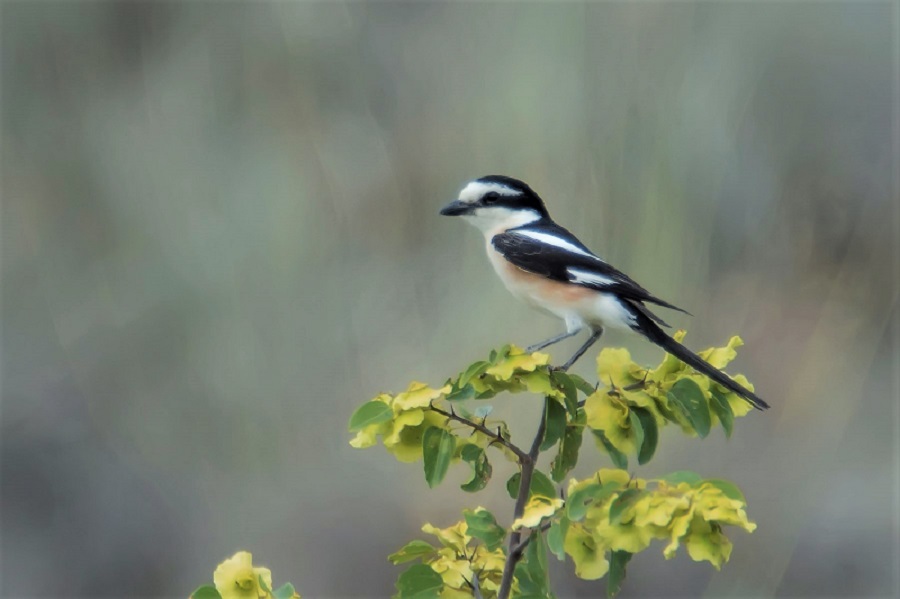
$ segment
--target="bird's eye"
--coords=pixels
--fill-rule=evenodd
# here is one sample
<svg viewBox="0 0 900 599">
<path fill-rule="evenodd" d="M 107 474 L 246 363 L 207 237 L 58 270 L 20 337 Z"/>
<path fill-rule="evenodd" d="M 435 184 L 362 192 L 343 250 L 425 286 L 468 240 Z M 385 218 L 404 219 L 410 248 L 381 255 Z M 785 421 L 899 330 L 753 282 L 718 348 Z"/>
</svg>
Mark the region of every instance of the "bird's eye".
<svg viewBox="0 0 900 599">
<path fill-rule="evenodd" d="M 483 198 L 483 202 L 486 204 L 492 204 L 496 202 L 499 198 L 499 194 L 496 192 L 488 192 Z"/>
</svg>

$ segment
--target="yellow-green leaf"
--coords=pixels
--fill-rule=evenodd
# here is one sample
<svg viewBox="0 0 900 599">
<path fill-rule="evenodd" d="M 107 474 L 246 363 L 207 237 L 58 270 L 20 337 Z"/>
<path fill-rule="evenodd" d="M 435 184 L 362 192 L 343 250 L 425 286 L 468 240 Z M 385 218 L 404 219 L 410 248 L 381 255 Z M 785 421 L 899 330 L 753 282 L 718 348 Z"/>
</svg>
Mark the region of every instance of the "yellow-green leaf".
<svg viewBox="0 0 900 599">
<path fill-rule="evenodd" d="M 397 395 L 394 399 L 392 405 L 395 411 L 399 411 L 426 408 L 430 406 L 432 402 L 438 399 L 450 391 L 451 387 L 448 385 L 438 389 L 434 389 L 423 383 L 414 381 L 409 386 L 407 390 Z"/>
<path fill-rule="evenodd" d="M 433 546 L 425 541 L 417 540 L 413 540 L 408 543 L 398 551 L 388 556 L 388 560 L 395 565 L 416 559 L 422 558 L 433 555 L 438 550 Z"/>
<path fill-rule="evenodd" d="M 575 572 L 578 577 L 587 580 L 595 580 L 601 578 L 608 572 L 609 564 L 605 556 L 605 547 L 598 546 L 596 539 L 581 526 L 573 523 L 569 528 L 564 541 L 565 552 L 572 558 L 575 565 Z"/>
<path fill-rule="evenodd" d="M 568 518 L 574 521 L 579 521 L 583 519 L 586 513 L 587 509 L 590 505 L 599 505 L 614 493 L 622 488 L 621 484 L 617 482 L 607 482 L 602 484 L 598 483 L 591 483 L 578 489 L 574 492 L 570 494 L 566 503 Z"/>
<path fill-rule="evenodd" d="M 693 485 L 700 483 L 702 481 L 702 477 L 693 471 L 682 470 L 684 471 L 676 471 L 666 475 L 660 479 L 670 484 L 675 485 L 682 483 L 686 483 Z"/>
<path fill-rule="evenodd" d="M 744 344 L 742 339 L 737 336 L 732 336 L 725 347 L 717 348 L 711 348 L 699 353 L 700 357 L 711 365 L 720 370 L 724 369 L 737 355 L 736 349 Z"/>
<path fill-rule="evenodd" d="M 485 373 L 500 380 L 509 381 L 516 372 L 533 372 L 537 367 L 546 366 L 549 362 L 549 355 L 537 352 L 530 354 L 520 353 L 523 351 L 518 348 L 511 348 L 508 355 L 502 358 L 498 353 L 497 361 L 491 366 L 486 369 Z"/>
<path fill-rule="evenodd" d="M 639 380 L 633 373 L 639 368 L 632 360 L 629 351 L 623 348 L 607 348 L 602 349 L 597 358 L 597 371 L 600 382 L 605 385 L 610 385 L 619 388 L 629 385 Z"/>
<path fill-rule="evenodd" d="M 732 549 L 732 545 L 728 538 L 723 535 L 717 526 L 707 525 L 695 519 L 692 523 L 690 532 L 683 541 L 691 558 L 695 561 L 709 561 L 717 570 L 721 569 L 722 564 L 729 560 Z"/>
<path fill-rule="evenodd" d="M 522 516 L 514 521 L 511 529 L 516 530 L 520 528 L 532 528 L 538 526 L 544 518 L 552 516 L 563 504 L 563 499 L 553 499 L 541 496 L 535 496 L 530 499 L 526 505 Z"/>
<path fill-rule="evenodd" d="M 440 529 L 428 523 L 422 526 L 421 530 L 427 534 L 436 536 L 443 546 L 451 550 L 457 554 L 466 553 L 466 547 L 471 539 L 467 532 L 467 525 L 464 520 L 446 528 Z"/>
</svg>

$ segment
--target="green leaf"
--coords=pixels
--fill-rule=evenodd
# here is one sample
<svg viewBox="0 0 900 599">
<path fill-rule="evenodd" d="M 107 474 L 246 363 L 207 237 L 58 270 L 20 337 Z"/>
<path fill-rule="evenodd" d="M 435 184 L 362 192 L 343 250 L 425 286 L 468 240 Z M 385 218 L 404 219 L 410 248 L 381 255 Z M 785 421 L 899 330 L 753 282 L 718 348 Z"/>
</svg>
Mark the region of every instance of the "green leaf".
<svg viewBox="0 0 900 599">
<path fill-rule="evenodd" d="M 493 551 L 501 546 L 506 536 L 506 530 L 498 524 L 494 516 L 487 510 L 482 508 L 475 510 L 465 510 L 463 511 L 467 527 L 467 534 L 482 541 L 488 550 Z"/>
<path fill-rule="evenodd" d="M 738 487 L 733 483 L 729 481 L 721 479 L 709 479 L 704 482 L 709 483 L 723 492 L 726 497 L 746 503 L 745 497 Z"/>
<path fill-rule="evenodd" d="M 533 473 L 529 494 L 529 498 L 537 495 L 553 499 L 557 498 L 557 492 L 554 483 L 544 474 L 540 471 L 535 469 Z M 511 498 L 517 498 L 521 477 L 521 472 L 515 472 L 507 482 L 507 490 Z"/>
<path fill-rule="evenodd" d="M 551 464 L 551 478 L 558 483 L 564 479 L 567 473 L 573 469 L 577 464 L 579 453 L 583 439 L 584 425 L 576 425 L 574 426 L 567 426 L 557 454 Z"/>
<path fill-rule="evenodd" d="M 658 445 L 658 426 L 654 417 L 647 409 L 639 407 L 631 407 L 631 418 L 637 417 L 641 425 L 643 433 L 642 442 L 639 447 L 638 458 L 638 463 L 641 465 L 645 464 L 651 460 Z"/>
<path fill-rule="evenodd" d="M 521 477 L 521 472 L 516 472 L 507 480 L 506 486 L 509 496 L 513 499 L 517 498 Z"/>
<path fill-rule="evenodd" d="M 621 493 L 610 505 L 609 519 L 612 524 L 619 524 L 623 515 L 628 508 L 633 506 L 646 492 L 639 489 L 630 488 Z"/>
<path fill-rule="evenodd" d="M 257 576 L 258 580 L 258 584 L 261 589 L 266 593 L 271 593 L 272 591 L 267 584 L 261 574 Z"/>
<path fill-rule="evenodd" d="M 399 599 L 437 599 L 443 588 L 443 582 L 441 576 L 429 566 L 424 564 L 415 564 L 401 574 L 396 583 Z"/>
<path fill-rule="evenodd" d="M 474 411 L 474 416 L 482 420 L 488 417 L 493 410 L 493 406 L 489 405 L 485 405 L 478 408 Z"/>
<path fill-rule="evenodd" d="M 464 387 L 474 378 L 484 373 L 491 365 L 491 363 L 486 361 L 478 361 L 471 364 L 459 377 L 458 382 L 459 387 Z"/>
<path fill-rule="evenodd" d="M 631 553 L 624 551 L 610 551 L 609 570 L 607 582 L 607 593 L 608 597 L 612 597 L 618 594 L 626 575 L 626 567 L 632 556 Z"/>
<path fill-rule="evenodd" d="M 570 521 L 566 516 L 562 516 L 557 520 L 553 521 L 547 533 L 547 543 L 550 550 L 560 561 L 564 561 L 565 557 L 564 544 Z"/>
<path fill-rule="evenodd" d="M 428 556 L 433 554 L 437 549 L 425 541 L 417 540 L 413 540 L 396 552 L 388 556 L 388 560 L 395 565 Z"/>
<path fill-rule="evenodd" d="M 705 438 L 709 433 L 711 425 L 711 418 L 708 404 L 699 385 L 694 380 L 687 378 L 682 378 L 675 383 L 668 393 L 669 400 L 682 411 L 700 437 Z"/>
<path fill-rule="evenodd" d="M 465 385 L 458 388 L 454 387 L 446 397 L 447 400 L 453 402 L 458 402 L 474 398 L 476 395 L 474 388 L 470 385 Z"/>
<path fill-rule="evenodd" d="M 475 418 L 475 416 L 472 411 L 468 409 L 465 403 L 460 403 L 454 406 L 455 411 L 458 415 L 471 420 Z"/>
<path fill-rule="evenodd" d="M 294 586 L 290 583 L 286 583 L 274 591 L 273 594 L 274 599 L 292 599 L 296 593 Z"/>
<path fill-rule="evenodd" d="M 644 439 L 644 429 L 640 417 L 633 410 L 629 410 L 629 420 L 632 431 L 635 438 L 635 444 L 638 449 L 638 453 L 643 445 Z"/>
<path fill-rule="evenodd" d="M 574 418 L 577 414 L 578 404 L 578 394 L 576 386 L 570 375 L 561 371 L 555 370 L 550 373 L 551 380 L 556 388 L 560 389 L 565 394 L 565 405 L 570 417 Z"/>
<path fill-rule="evenodd" d="M 358 408 L 353 414 L 350 419 L 348 427 L 350 432 L 356 432 L 368 426 L 385 422 L 390 420 L 393 416 L 392 408 L 384 402 L 376 400 L 371 400 Z"/>
<path fill-rule="evenodd" d="M 603 446 L 609 455 L 614 465 L 618 468 L 626 471 L 628 467 L 628 460 L 626 455 L 613 446 L 611 442 L 606 437 L 603 431 L 591 429 L 593 433 Z"/>
<path fill-rule="evenodd" d="M 686 483 L 693 485 L 699 483 L 703 480 L 700 475 L 692 471 L 683 470 L 685 471 L 676 471 L 666 475 L 660 479 L 672 485 L 676 485 L 680 483 Z"/>
<path fill-rule="evenodd" d="M 544 598 L 550 596 L 547 556 L 547 548 L 542 533 L 538 531 L 532 531 L 531 536 L 522 560 L 517 565 L 515 571 L 515 578 L 519 584 L 519 593 L 516 597 L 525 597 Z"/>
<path fill-rule="evenodd" d="M 444 429 L 432 426 L 427 429 L 423 436 L 423 457 L 425 477 L 430 488 L 437 486 L 445 477 L 455 449 L 456 439 L 454 435 Z"/>
<path fill-rule="evenodd" d="M 711 390 L 711 399 L 709 404 L 713 411 L 719 419 L 725 432 L 727 438 L 730 438 L 733 430 L 734 418 L 734 414 L 730 404 L 726 397 L 713 386 Z"/>
<path fill-rule="evenodd" d="M 486 389 L 484 392 L 478 393 L 475 397 L 476 400 L 480 400 L 491 399 L 497 395 L 497 391 L 490 389 Z"/>
<path fill-rule="evenodd" d="M 473 476 L 469 481 L 461 485 L 461 489 L 467 492 L 475 492 L 484 488 L 490 480 L 492 473 L 492 467 L 484 450 L 476 445 L 470 444 L 463 447 L 460 458 L 471 465 L 473 469 Z"/>
<path fill-rule="evenodd" d="M 567 412 L 565 407 L 553 399 L 547 398 L 545 401 L 545 413 L 546 425 L 543 440 L 540 447 L 540 451 L 545 451 L 551 447 L 562 438 L 566 430 L 567 419 L 566 418 Z"/>
<path fill-rule="evenodd" d="M 492 350 L 489 355 L 489 359 L 492 366 L 498 364 L 507 358 L 509 354 L 511 348 L 508 343 L 497 350 Z"/>
<path fill-rule="evenodd" d="M 622 488 L 622 484 L 614 482 L 601 483 L 592 483 L 572 493 L 569 497 L 566 503 L 567 517 L 574 521 L 580 521 L 586 516 L 587 507 L 591 504 L 596 504 L 601 503 L 614 493 Z"/>
<path fill-rule="evenodd" d="M 568 373 L 570 380 L 575 384 L 576 388 L 584 394 L 589 395 L 593 393 L 596 389 L 596 387 L 588 382 L 577 374 Z"/>
<path fill-rule="evenodd" d="M 190 599 L 222 599 L 217 589 L 212 585 L 204 585 L 199 587 L 190 595 Z"/>
<path fill-rule="evenodd" d="M 558 495 L 556 487 L 552 480 L 539 470 L 535 469 L 533 472 L 531 486 L 531 492 L 530 496 L 538 495 L 554 499 L 558 497 Z"/>
</svg>

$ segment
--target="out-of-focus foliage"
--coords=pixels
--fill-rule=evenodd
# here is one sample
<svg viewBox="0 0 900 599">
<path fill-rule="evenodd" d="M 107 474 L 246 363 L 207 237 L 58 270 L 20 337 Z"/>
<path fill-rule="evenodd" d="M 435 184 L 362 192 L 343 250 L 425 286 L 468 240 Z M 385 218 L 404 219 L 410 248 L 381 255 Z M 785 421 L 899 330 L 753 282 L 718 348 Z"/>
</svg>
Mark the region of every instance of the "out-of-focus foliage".
<svg viewBox="0 0 900 599">
<path fill-rule="evenodd" d="M 705 348 L 735 330 L 746 340 L 739 367 L 774 406 L 765 418 L 746 418 L 730 441 L 715 427 L 701 444 L 667 426 L 645 478 L 688 465 L 703 474 L 737 472 L 761 529 L 736 541 L 731 563 L 723 571 L 647 555 L 655 575 L 630 577 L 626 592 L 642 596 L 861 596 L 896 596 L 896 526 L 884 523 L 896 502 L 896 364 L 897 198 L 893 141 L 895 8 L 892 2 L 135 2 L 0 1 L 0 506 L 0 597 L 182 596 L 208 574 L 214 559 L 248 546 L 277 574 L 288 571 L 309 597 L 388 595 L 396 577 L 382 557 L 416 534 L 424 520 L 451 524 L 461 511 L 455 485 L 470 479 L 477 460 L 452 464 L 441 492 L 431 492 L 418 469 L 384 459 L 383 451 L 356 452 L 337 434 L 360 399 L 379 389 L 403 391 L 414 378 L 438 387 L 463 357 L 484 354 L 501 338 L 524 345 L 559 332 L 557 322 L 511 300 L 486 262 L 479 234 L 436 214 L 468 180 L 492 172 L 523 178 L 544 198 L 555 220 L 650 291 L 696 315 L 660 314 L 675 327 L 689 327 L 691 345 Z M 490 417 L 525 433 L 543 405 L 520 394 L 524 402 L 498 402 Z M 495 480 L 477 498 L 501 518 L 509 472 L 489 449 Z M 656 366 L 653 346 L 612 332 L 603 341 L 628 348 L 636 362 Z M 553 578 L 559 595 L 595 597 L 597 587 L 567 574 Z M 591 474 L 584 458 L 565 478 Z M 583 427 L 565 431 L 573 449 Z M 381 545 L 357 542 L 363 528 Z M 589 359 L 575 370 L 593 380 Z"/>
<path fill-rule="evenodd" d="M 614 595 L 620 590 L 631 555 L 646 550 L 655 538 L 667 541 L 662 555 L 671 559 L 682 544 L 693 561 L 709 561 L 717 570 L 729 559 L 733 546 L 722 529 L 733 525 L 752 533 L 757 526 L 747 519 L 745 497 L 732 482 L 716 479 L 706 480 L 691 471 L 679 471 L 658 479 L 632 478 L 626 470 L 629 455 L 636 454 L 640 465 L 649 461 L 656 451 L 662 427 L 672 422 L 688 435 L 707 437 L 713 424 L 720 423 L 730 437 L 735 417 L 749 413 L 749 404 L 667 354 L 655 369 L 634 364 L 626 350 L 606 347 L 597 358 L 598 385 L 550 366 L 550 355 L 508 345 L 491 352 L 487 360 L 476 361 L 438 389 L 415 381 L 401 394 L 382 393 L 357 409 L 350 418 L 349 430 L 357 434 L 349 443 L 358 449 L 374 446 L 379 440 L 401 462 L 423 461 L 425 479 L 431 488 L 441 483 L 453 462 L 465 461 L 473 467 L 473 478 L 461 487 L 470 493 L 483 490 L 493 474 L 487 451 L 493 446 L 519 469 L 506 485 L 517 506 L 512 523 L 505 529 L 485 507 L 465 512 L 465 519 L 443 530 L 426 523 L 422 530 L 439 538 L 442 548 L 415 539 L 388 558 L 395 564 L 419 560 L 400 575 L 396 585 L 399 599 L 418 597 L 554 597 L 549 580 L 547 552 L 571 558 L 577 577 L 592 580 L 607 576 L 607 594 Z M 537 436 L 528 452 L 514 442 L 506 422 L 489 418 L 490 406 L 471 406 L 503 392 L 539 394 L 546 400 Z M 602 469 L 586 479 L 571 479 L 564 494 L 557 486 L 578 461 L 584 429 L 590 430 L 618 469 Z M 735 358 L 742 339 L 734 337 L 725 345 L 700 353 L 720 370 Z M 539 453 L 557 447 L 548 475 L 535 467 Z M 503 585 L 505 568 L 511 578 Z"/>
<path fill-rule="evenodd" d="M 302 599 L 291 583 L 287 583 L 273 590 L 271 571 L 267 568 L 252 566 L 252 555 L 246 551 L 240 551 L 218 565 L 213 575 L 214 585 L 204 585 L 198 588 L 191 594 L 190 599 Z"/>
</svg>

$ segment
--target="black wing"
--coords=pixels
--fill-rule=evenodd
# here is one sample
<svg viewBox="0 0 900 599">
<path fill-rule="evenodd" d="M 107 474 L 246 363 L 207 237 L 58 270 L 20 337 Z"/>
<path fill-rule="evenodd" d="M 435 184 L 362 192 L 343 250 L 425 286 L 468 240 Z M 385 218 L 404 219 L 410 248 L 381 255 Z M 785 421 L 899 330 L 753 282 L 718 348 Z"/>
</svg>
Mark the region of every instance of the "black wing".
<svg viewBox="0 0 900 599">
<path fill-rule="evenodd" d="M 639 311 L 649 313 L 638 303 L 648 302 L 686 313 L 686 311 L 654 296 L 625 274 L 611 266 L 592 253 L 569 232 L 555 224 L 538 227 L 523 227 L 509 230 L 492 238 L 493 247 L 513 264 L 522 269 L 554 280 L 580 285 L 597 290 L 616 294 L 624 299 L 632 300 Z"/>
</svg>

